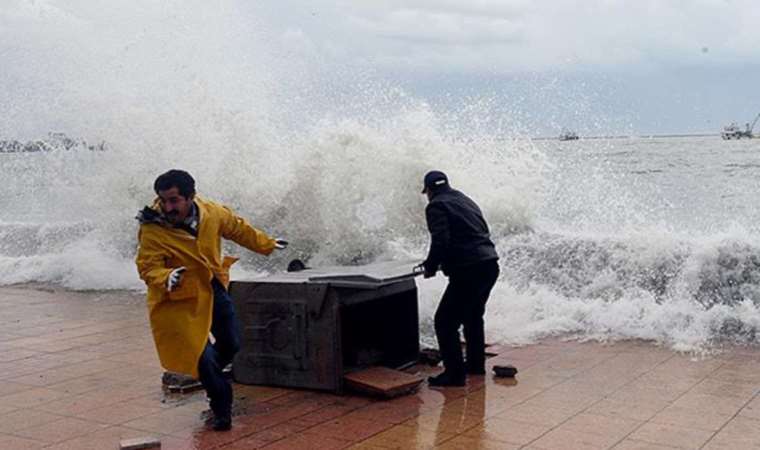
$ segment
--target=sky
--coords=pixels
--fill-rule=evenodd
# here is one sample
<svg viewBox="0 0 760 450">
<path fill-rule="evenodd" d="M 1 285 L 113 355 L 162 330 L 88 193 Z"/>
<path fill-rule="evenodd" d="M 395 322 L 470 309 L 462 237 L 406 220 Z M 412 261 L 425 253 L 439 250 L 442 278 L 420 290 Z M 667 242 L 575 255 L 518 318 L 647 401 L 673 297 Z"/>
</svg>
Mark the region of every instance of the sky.
<svg viewBox="0 0 760 450">
<path fill-rule="evenodd" d="M 750 122 L 760 111 L 760 10 L 756 0 L 559 0 L 545 1 L 507 0 L 217 0 L 213 2 L 198 0 L 111 0 L 106 4 L 97 0 L 0 0 L 0 99 L 7 117 L 0 119 L 0 135 L 13 134 L 23 127 L 30 136 L 45 127 L 70 129 L 66 116 L 86 117 L 81 110 L 114 109 L 114 118 L 136 103 L 176 107 L 172 104 L 200 85 L 205 91 L 197 95 L 224 99 L 231 109 L 272 100 L 250 81 L 281 91 L 278 102 L 291 101 L 316 116 L 337 103 L 362 102 L 366 90 L 402 93 L 443 111 L 458 111 L 485 104 L 498 116 L 513 121 L 513 128 L 532 136 L 555 136 L 564 128 L 586 135 L 719 132 L 723 124 Z M 95 116 L 89 116 L 91 130 L 104 127 Z"/>
<path fill-rule="evenodd" d="M 320 60 L 324 65 L 360 67 L 434 103 L 455 105 L 458 100 L 475 95 L 491 96 L 511 106 L 535 133 L 555 133 L 558 128 L 571 127 L 590 134 L 613 132 L 650 133 L 717 132 L 726 122 L 750 122 L 760 110 L 760 6 L 754 0 L 563 0 L 541 1 L 515 0 L 425 0 L 287 1 L 262 3 L 255 8 L 290 51 Z"/>
</svg>

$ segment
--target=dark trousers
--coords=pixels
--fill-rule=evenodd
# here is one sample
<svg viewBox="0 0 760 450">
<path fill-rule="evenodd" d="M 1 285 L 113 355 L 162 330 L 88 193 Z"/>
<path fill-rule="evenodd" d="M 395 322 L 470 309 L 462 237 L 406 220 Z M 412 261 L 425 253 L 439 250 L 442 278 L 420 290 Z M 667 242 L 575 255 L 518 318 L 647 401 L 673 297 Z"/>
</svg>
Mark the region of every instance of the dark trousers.
<svg viewBox="0 0 760 450">
<path fill-rule="evenodd" d="M 230 415 L 233 398 L 232 387 L 230 383 L 224 376 L 222 372 L 223 368 L 229 364 L 240 348 L 240 334 L 231 297 L 221 283 L 213 278 L 212 283 L 214 298 L 211 332 L 215 340 L 214 344 L 208 342 L 200 358 L 198 365 L 200 382 L 206 391 L 210 401 L 210 407 L 216 416 Z"/>
<path fill-rule="evenodd" d="M 460 341 L 459 327 L 463 325 L 467 355 L 467 368 L 474 370 L 483 370 L 485 363 L 484 315 L 487 300 L 499 274 L 498 260 L 490 260 L 454 270 L 449 273 L 449 282 L 435 314 L 435 330 L 441 354 L 446 371 L 457 377 L 465 375 L 466 368 L 464 363 Z"/>
</svg>

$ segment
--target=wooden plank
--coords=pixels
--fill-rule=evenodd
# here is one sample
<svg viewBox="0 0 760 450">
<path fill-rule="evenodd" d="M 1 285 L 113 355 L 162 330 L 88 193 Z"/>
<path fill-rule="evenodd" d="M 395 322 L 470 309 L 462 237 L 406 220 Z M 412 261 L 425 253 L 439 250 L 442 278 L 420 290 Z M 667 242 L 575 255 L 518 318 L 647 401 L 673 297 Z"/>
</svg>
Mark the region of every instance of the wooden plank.
<svg viewBox="0 0 760 450">
<path fill-rule="evenodd" d="M 423 381 L 422 377 L 385 367 L 373 367 L 366 369 L 350 373 L 343 377 L 347 387 L 362 392 L 389 398 L 409 393 L 415 389 Z"/>
</svg>

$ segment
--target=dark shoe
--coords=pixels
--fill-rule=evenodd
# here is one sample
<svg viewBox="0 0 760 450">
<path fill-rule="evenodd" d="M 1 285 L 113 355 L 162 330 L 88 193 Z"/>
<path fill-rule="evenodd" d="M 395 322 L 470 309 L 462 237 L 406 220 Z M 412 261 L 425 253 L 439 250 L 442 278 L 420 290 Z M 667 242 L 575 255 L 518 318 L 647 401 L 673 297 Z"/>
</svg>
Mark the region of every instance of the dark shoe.
<svg viewBox="0 0 760 450">
<path fill-rule="evenodd" d="M 212 427 L 213 431 L 229 431 L 231 428 L 231 415 L 223 415 L 221 416 L 215 416 L 213 420 Z"/>
<path fill-rule="evenodd" d="M 510 365 L 496 365 L 492 368 L 494 373 L 497 377 L 506 378 L 512 378 L 519 372 L 514 366 Z"/>
<path fill-rule="evenodd" d="M 458 387 L 465 386 L 466 379 L 464 375 L 460 376 L 455 376 L 445 371 L 444 372 L 436 376 L 428 378 L 428 382 L 431 387 Z"/>
</svg>

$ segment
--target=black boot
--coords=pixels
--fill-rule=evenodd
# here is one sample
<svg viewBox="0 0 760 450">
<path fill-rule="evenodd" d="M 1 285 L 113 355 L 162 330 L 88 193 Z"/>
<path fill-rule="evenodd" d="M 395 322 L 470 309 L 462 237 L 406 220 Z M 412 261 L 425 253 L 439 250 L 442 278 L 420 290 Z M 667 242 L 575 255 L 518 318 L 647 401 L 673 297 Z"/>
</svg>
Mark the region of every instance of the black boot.
<svg viewBox="0 0 760 450">
<path fill-rule="evenodd" d="M 465 386 L 466 379 L 465 375 L 461 375 L 457 376 L 445 370 L 444 372 L 436 376 L 428 378 L 428 382 L 431 387 L 445 387 L 449 386 L 454 387 L 458 387 Z"/>
<path fill-rule="evenodd" d="M 231 428 L 231 414 L 224 414 L 222 415 L 215 415 L 213 420 L 212 427 L 213 431 L 229 431 Z"/>
</svg>

